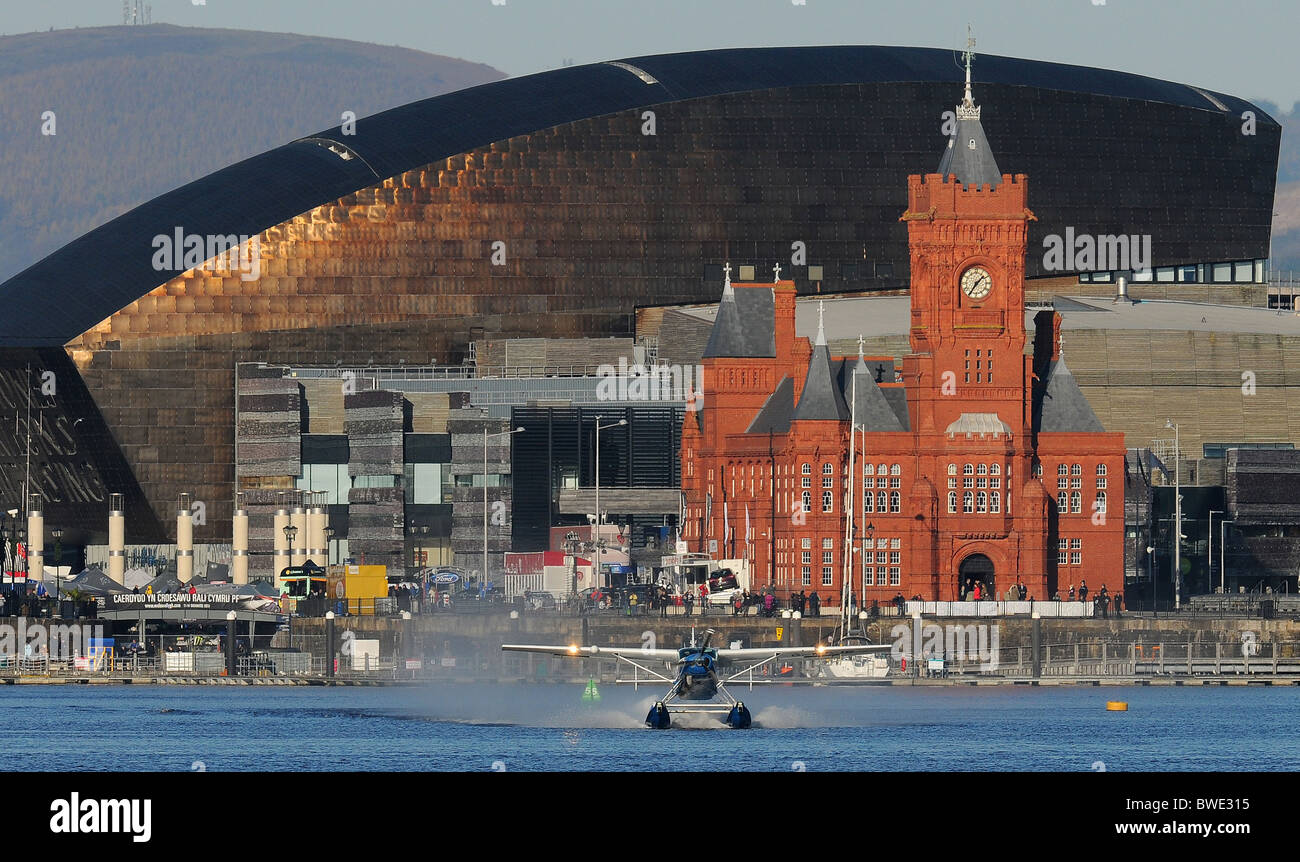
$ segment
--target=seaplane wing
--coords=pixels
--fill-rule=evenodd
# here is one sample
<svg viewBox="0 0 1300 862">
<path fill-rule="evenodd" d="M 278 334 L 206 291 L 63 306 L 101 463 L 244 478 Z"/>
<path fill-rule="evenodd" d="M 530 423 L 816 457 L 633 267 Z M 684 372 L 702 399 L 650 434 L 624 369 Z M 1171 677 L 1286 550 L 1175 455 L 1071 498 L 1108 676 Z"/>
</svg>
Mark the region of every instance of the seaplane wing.
<svg viewBox="0 0 1300 862">
<path fill-rule="evenodd" d="M 679 651 L 675 649 L 654 649 L 637 646 L 619 647 L 610 647 L 567 645 L 519 645 L 503 644 L 502 649 L 506 651 L 518 651 L 568 657 L 601 657 L 613 659 L 625 659 L 651 662 L 655 661 L 676 662 L 679 657 Z"/>
<path fill-rule="evenodd" d="M 769 658 L 802 657 L 821 658 L 838 655 L 875 652 L 887 652 L 893 648 L 890 644 L 875 645 L 827 646 L 754 648 L 734 649 L 718 648 L 717 655 L 719 662 L 754 660 Z"/>
</svg>

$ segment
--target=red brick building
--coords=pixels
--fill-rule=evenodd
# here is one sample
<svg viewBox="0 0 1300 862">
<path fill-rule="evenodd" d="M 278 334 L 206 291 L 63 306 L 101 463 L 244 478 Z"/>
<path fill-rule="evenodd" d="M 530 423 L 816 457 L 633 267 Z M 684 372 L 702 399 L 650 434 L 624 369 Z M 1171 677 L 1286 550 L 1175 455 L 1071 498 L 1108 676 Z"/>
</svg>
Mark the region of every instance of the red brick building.
<svg viewBox="0 0 1300 862">
<path fill-rule="evenodd" d="M 974 581 L 999 598 L 1018 580 L 1040 601 L 1085 582 L 1094 594 L 1104 583 L 1113 594 L 1123 586 L 1124 435 L 1105 432 L 1060 356 L 1059 314 L 1038 313 L 1032 344 L 1026 338 L 1023 277 L 1029 209 L 1027 177 L 999 173 L 968 88 L 938 174 L 908 177 L 907 223 L 911 257 L 911 349 L 898 372 L 891 357 L 831 357 L 821 322 L 814 341 L 795 335 L 795 283 L 731 284 L 729 275 L 702 363 L 704 402 L 684 422 L 682 449 L 686 517 L 681 534 L 692 550 L 752 560 L 756 585 L 773 584 L 779 594 L 817 590 L 826 604 L 838 604 L 845 582 L 858 597 L 884 602 L 898 594 L 953 601 Z"/>
</svg>

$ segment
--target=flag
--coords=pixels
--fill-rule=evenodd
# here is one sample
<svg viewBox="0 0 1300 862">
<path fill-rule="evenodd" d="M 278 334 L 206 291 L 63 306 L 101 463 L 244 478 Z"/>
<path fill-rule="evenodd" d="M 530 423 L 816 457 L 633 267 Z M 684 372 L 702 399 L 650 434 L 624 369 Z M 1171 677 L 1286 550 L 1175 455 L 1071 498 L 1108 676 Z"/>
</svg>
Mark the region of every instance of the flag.
<svg viewBox="0 0 1300 862">
<path fill-rule="evenodd" d="M 746 503 L 745 510 L 745 537 L 746 559 L 750 558 L 752 554 L 750 543 L 751 539 L 751 532 L 750 519 L 748 506 Z"/>
<path fill-rule="evenodd" d="M 728 505 L 726 500 L 724 497 L 723 512 L 724 519 L 723 530 L 723 547 L 725 553 L 727 546 L 727 542 L 732 538 L 730 532 L 728 513 Z"/>
</svg>

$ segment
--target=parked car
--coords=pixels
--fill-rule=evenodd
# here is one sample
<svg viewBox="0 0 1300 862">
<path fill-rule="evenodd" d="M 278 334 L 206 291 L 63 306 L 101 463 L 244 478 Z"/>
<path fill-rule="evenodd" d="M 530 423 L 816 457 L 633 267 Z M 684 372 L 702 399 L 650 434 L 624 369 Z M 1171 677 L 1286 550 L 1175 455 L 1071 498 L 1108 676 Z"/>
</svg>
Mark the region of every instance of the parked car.
<svg viewBox="0 0 1300 862">
<path fill-rule="evenodd" d="M 550 592 L 534 592 L 530 591 L 525 593 L 525 603 L 527 608 L 533 610 L 552 610 L 556 608 L 556 599 Z"/>
</svg>

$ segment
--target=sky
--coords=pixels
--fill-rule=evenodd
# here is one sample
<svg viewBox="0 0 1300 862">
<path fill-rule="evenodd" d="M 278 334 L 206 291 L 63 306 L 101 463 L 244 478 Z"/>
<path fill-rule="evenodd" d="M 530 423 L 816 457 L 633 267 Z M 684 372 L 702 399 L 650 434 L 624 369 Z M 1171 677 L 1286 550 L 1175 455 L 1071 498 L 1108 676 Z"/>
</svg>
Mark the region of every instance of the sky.
<svg viewBox="0 0 1300 862">
<path fill-rule="evenodd" d="M 1176 81 L 1253 100 L 1268 100 L 1288 114 L 1300 96 L 1300 60 L 1295 25 L 1300 19 L 1298 0 L 818 0 L 363 0 L 151 0 L 154 23 L 298 33 L 398 46 L 485 63 L 515 77 L 556 67 L 649 54 L 733 47 L 869 44 L 962 48 L 971 24 L 979 52 L 1113 69 Z M 121 24 L 123 0 L 0 0 L 0 31 L 10 34 L 38 30 Z"/>
</svg>

